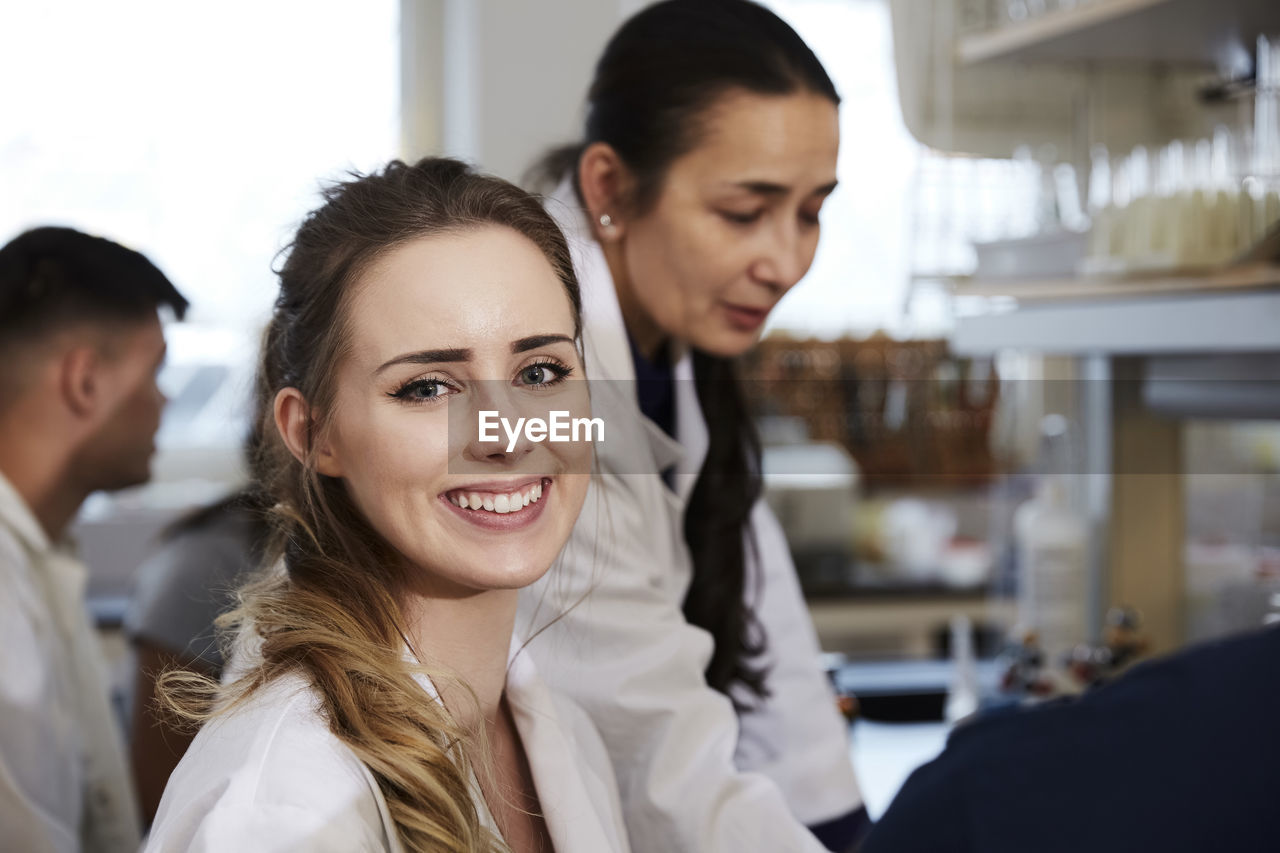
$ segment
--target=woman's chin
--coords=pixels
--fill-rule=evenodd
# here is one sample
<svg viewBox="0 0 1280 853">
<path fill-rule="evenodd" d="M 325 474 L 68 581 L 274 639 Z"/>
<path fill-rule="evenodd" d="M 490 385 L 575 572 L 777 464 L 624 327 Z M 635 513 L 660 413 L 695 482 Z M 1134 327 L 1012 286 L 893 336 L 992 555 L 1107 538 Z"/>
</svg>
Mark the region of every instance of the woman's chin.
<svg viewBox="0 0 1280 853">
<path fill-rule="evenodd" d="M 500 558 L 495 561 L 488 561 L 474 572 L 476 589 L 503 590 L 517 590 L 534 584 L 546 574 L 550 567 L 550 561 L 531 563 L 526 555 L 518 562 L 502 563 Z"/>
<path fill-rule="evenodd" d="M 555 559 L 557 552 L 542 543 L 513 541 L 504 543 L 473 543 L 457 542 L 450 560 L 448 574 L 454 582 L 476 590 L 501 589 L 519 589 L 535 583 L 545 575 Z"/>
<path fill-rule="evenodd" d="M 691 341 L 693 348 L 712 356 L 728 359 L 740 357 L 752 349 L 758 342 L 761 336 L 759 331 L 748 332 L 726 327 L 716 329 L 710 333 L 702 335 Z"/>
</svg>

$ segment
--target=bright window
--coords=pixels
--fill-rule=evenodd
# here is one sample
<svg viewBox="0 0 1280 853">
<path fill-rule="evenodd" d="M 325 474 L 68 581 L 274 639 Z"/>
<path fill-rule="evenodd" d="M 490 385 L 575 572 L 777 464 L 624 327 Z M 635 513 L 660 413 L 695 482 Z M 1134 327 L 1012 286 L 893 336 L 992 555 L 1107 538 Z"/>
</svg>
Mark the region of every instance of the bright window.
<svg viewBox="0 0 1280 853">
<path fill-rule="evenodd" d="M 767 4 L 797 30 L 823 63 L 841 95 L 841 145 L 837 172 L 840 186 L 824 207 L 821 244 L 810 274 L 778 305 L 769 326 L 825 337 L 849 334 L 865 335 L 877 329 L 897 330 L 902 324 L 902 305 L 911 271 L 910 234 L 913 175 L 922 148 L 904 126 L 898 103 L 889 8 L 883 0 L 767 0 Z"/>
<path fill-rule="evenodd" d="M 6 4 L 0 14 L 0 208 L 0 244 L 33 225 L 64 224 L 113 239 L 148 254 L 192 303 L 187 322 L 167 328 L 170 356 L 160 383 L 171 400 L 157 440 L 160 452 L 152 468 L 158 481 L 234 475 L 259 334 L 277 290 L 272 266 L 303 215 L 319 203 L 318 186 L 348 170 L 374 168 L 397 154 L 399 135 L 399 6 L 397 0 L 368 0 L 360 3 L 308 0 L 198 4 L 161 0 L 54 0 Z"/>
<path fill-rule="evenodd" d="M 784 299 L 770 320 L 770 328 L 816 337 L 866 336 L 880 329 L 896 337 L 932 337 L 945 335 L 954 319 L 947 277 L 972 273 L 976 262 L 972 241 L 1024 236 L 1034 231 L 1036 175 L 1034 164 L 976 158 L 934 151 L 915 141 L 901 120 L 890 14 L 886 0 L 766 0 L 767 4 L 791 24 L 821 60 L 841 96 L 841 146 L 838 165 L 839 188 L 824 207 L 822 239 L 813 267 L 802 283 Z"/>
<path fill-rule="evenodd" d="M 303 213 L 316 204 L 318 180 L 352 167 L 368 169 L 395 155 L 398 142 L 399 45 L 397 0 L 369 0 L 360 3 L 308 0 L 199 4 L 161 0 L 51 0 L 39 3 L 9 3 L 0 14 L 0 243 L 33 224 L 66 224 L 109 237 L 143 251 L 164 270 L 193 304 L 190 318 L 197 323 L 252 328 L 264 320 L 276 290 L 270 265 Z"/>
</svg>

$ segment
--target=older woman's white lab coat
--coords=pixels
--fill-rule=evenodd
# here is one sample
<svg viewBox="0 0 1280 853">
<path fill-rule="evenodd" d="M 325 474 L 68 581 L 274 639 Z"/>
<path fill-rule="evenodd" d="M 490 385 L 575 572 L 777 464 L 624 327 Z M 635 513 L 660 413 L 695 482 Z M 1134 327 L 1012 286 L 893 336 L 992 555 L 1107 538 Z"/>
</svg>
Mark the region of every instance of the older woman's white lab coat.
<svg viewBox="0 0 1280 853">
<path fill-rule="evenodd" d="M 763 501 L 751 515 L 760 563 L 761 588 L 747 590 L 767 634 L 770 699 L 739 717 L 727 698 L 707 686 L 704 673 L 714 647 L 710 634 L 687 623 L 681 607 L 693 573 L 682 530 L 684 509 L 707 448 L 706 428 L 693 386 L 690 358 L 681 358 L 675 369 L 678 443 L 640 412 L 634 389 L 635 374 L 622 317 L 606 261 L 566 180 L 547 203 L 568 238 L 582 289 L 587 376 L 591 381 L 593 415 L 605 421 L 606 439 L 596 447 L 599 471 L 560 564 L 523 596 L 517 630 L 534 638 L 529 646 L 550 684 L 568 692 L 595 719 L 613 759 L 632 845 L 637 851 L 815 851 L 824 849 L 801 824 L 813 825 L 844 815 L 862 803 L 850 761 L 846 728 L 819 662 L 819 647 L 782 530 Z M 539 636 L 533 633 L 589 589 L 589 594 Z M 656 472 L 676 465 L 674 493 Z"/>
<path fill-rule="evenodd" d="M 254 694 L 247 703 L 213 719 L 203 727 L 168 782 L 145 851 L 185 851 L 247 853 L 357 853 L 402 850 L 384 798 L 370 770 L 330 730 L 317 705 L 318 696 L 300 674 L 281 678 Z M 597 853 L 629 850 L 612 770 L 597 731 L 581 709 L 548 689 L 514 639 L 505 690 L 529 763 L 555 853 Z M 470 788 L 483 824 L 501 837 L 473 774 Z M 430 680 L 419 676 L 424 702 L 439 701 Z"/>
</svg>

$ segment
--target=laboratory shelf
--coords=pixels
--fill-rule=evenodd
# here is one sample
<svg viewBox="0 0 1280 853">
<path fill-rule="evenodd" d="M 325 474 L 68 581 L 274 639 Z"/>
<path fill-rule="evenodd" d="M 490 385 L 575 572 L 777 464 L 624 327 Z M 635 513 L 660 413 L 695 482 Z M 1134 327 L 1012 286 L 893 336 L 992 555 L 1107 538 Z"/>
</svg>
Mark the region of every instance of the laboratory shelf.
<svg viewBox="0 0 1280 853">
<path fill-rule="evenodd" d="M 1227 62 L 1250 50 L 1258 35 L 1275 31 L 1280 20 L 1280 4 L 1272 0 L 1079 0 L 1074 6 L 1065 6 L 1031 18 L 959 37 L 955 48 L 958 64 L 969 65 L 996 60 L 1078 62 L 1083 61 L 1144 61 L 1208 66 Z"/>
<path fill-rule="evenodd" d="M 984 303 L 987 309 L 958 317 L 950 339 L 953 351 L 961 355 L 982 355 L 1004 350 L 1024 350 L 1057 355 L 1132 355 L 1267 352 L 1280 350 L 1280 266 L 1257 265 L 1208 276 L 1167 276 L 1121 280 L 1085 279 L 1069 282 L 991 282 L 957 285 L 956 298 Z"/>
</svg>

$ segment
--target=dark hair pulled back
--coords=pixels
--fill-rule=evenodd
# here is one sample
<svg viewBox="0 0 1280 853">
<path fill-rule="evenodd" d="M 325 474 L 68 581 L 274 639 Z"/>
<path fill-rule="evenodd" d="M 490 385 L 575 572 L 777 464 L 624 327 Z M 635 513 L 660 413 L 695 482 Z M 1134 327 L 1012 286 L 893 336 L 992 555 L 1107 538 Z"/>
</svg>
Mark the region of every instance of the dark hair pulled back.
<svg viewBox="0 0 1280 853">
<path fill-rule="evenodd" d="M 632 215 L 643 215 L 657 201 L 672 163 L 696 147 L 719 99 L 736 92 L 764 95 L 815 94 L 840 104 L 835 86 L 814 53 L 788 24 L 764 7 L 747 0 L 668 0 L 649 6 L 630 18 L 612 37 L 599 60 L 588 95 L 583 141 L 549 152 L 529 174 L 539 184 L 558 182 L 569 173 L 579 194 L 577 164 L 587 145 L 602 141 L 614 149 L 630 171 L 634 193 L 623 201 Z M 686 510 L 683 532 L 693 560 L 693 578 L 683 606 L 687 620 L 711 632 L 716 646 L 705 675 L 710 686 L 731 696 L 740 708 L 747 696 L 733 687 L 739 684 L 757 697 L 767 696 L 766 669 L 757 662 L 768 646 L 752 602 L 745 601 L 751 511 L 761 493 L 760 450 L 732 360 L 695 351 L 693 361 L 697 394 L 710 432 L 710 447 Z"/>
</svg>

